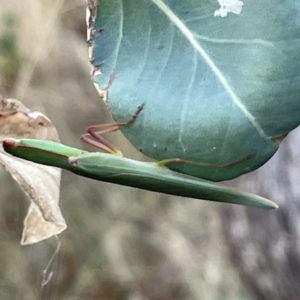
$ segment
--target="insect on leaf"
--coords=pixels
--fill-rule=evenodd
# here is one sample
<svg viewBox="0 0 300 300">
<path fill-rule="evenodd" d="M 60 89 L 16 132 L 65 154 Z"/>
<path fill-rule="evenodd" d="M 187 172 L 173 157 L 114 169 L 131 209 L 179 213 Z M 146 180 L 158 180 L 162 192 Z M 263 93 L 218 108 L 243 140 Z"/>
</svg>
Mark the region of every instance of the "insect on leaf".
<svg viewBox="0 0 300 300">
<path fill-rule="evenodd" d="M 145 106 L 133 124 L 119 128 L 135 147 L 146 155 L 156 160 L 181 159 L 181 163 L 169 163 L 166 167 L 179 172 L 214 181 L 227 180 L 256 169 L 269 160 L 277 150 L 281 140 L 300 123 L 300 18 L 300 2 L 293 0 L 252 1 L 229 0 L 188 0 L 182 1 L 146 0 L 94 1 L 90 0 L 88 8 L 88 32 L 93 79 L 115 121 L 120 122 L 128 120 L 140 105 Z"/>
</svg>

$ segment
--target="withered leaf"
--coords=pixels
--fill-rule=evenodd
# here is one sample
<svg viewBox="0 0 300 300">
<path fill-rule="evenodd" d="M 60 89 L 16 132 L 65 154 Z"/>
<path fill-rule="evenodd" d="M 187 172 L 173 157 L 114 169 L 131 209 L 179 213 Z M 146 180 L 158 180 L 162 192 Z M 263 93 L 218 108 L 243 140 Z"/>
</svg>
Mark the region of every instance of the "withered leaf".
<svg viewBox="0 0 300 300">
<path fill-rule="evenodd" d="M 0 162 L 11 175 L 18 183 L 30 199 L 30 204 L 28 212 L 24 222 L 24 226 L 21 243 L 23 245 L 36 243 L 57 234 L 61 233 L 67 226 L 59 207 L 59 193 L 61 170 L 53 167 L 43 166 L 14 157 L 4 152 L 1 142 L 0 151 Z M 48 118 L 43 114 L 38 112 L 32 111 L 19 101 L 12 99 L 0 99 L 0 141 L 7 137 L 44 139 L 47 140 L 59 141 L 58 133 Z"/>
</svg>

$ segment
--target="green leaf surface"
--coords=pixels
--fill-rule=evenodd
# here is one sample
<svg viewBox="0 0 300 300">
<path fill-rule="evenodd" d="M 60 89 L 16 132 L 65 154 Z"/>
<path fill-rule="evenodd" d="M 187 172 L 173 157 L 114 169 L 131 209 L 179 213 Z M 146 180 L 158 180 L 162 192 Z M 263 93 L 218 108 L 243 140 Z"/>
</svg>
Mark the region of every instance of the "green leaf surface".
<svg viewBox="0 0 300 300">
<path fill-rule="evenodd" d="M 116 121 L 123 121 L 131 118 L 139 105 L 145 104 L 144 108 L 134 123 L 121 129 L 134 146 L 145 154 L 157 160 L 179 158 L 189 161 L 219 164 L 226 164 L 250 155 L 250 159 L 222 168 L 201 167 L 190 164 L 172 164 L 167 166 L 182 173 L 217 181 L 232 178 L 259 167 L 271 157 L 277 149 L 279 140 L 300 123 L 300 2 L 293 0 L 259 0 L 245 1 L 240 14 L 229 13 L 225 18 L 213 15 L 220 7 L 218 0 L 101 0 L 96 14 L 89 25 L 91 30 L 91 60 L 94 67 L 93 79 L 101 90 L 108 87 L 110 78 L 114 78 L 108 90 L 108 107 Z"/>
</svg>

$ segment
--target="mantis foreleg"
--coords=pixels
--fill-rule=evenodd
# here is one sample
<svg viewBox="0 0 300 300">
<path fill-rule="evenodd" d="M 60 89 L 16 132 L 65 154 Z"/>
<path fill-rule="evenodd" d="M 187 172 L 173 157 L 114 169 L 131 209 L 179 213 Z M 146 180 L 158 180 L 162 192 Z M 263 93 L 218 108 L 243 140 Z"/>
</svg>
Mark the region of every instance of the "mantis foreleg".
<svg viewBox="0 0 300 300">
<path fill-rule="evenodd" d="M 106 152 L 120 156 L 123 156 L 122 152 L 104 138 L 101 135 L 119 130 L 120 126 L 126 126 L 132 123 L 137 117 L 145 105 L 143 104 L 138 107 L 136 111 L 129 120 L 122 122 L 116 122 L 107 124 L 93 125 L 88 127 L 87 129 L 87 133 L 82 135 L 80 139 L 85 142 L 100 149 L 105 152 Z"/>
</svg>

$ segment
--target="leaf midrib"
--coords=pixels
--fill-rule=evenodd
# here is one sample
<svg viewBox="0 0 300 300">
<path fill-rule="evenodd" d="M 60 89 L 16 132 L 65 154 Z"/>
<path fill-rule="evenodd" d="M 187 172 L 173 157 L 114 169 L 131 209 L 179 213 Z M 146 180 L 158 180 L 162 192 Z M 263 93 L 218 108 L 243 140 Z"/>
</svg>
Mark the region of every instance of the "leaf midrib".
<svg viewBox="0 0 300 300">
<path fill-rule="evenodd" d="M 189 29 L 170 8 L 161 0 L 151 0 L 170 20 L 181 32 L 186 38 L 194 49 L 195 49 L 212 71 L 213 73 L 221 84 L 228 95 L 233 102 L 241 111 L 246 117 L 253 126 L 258 131 L 261 136 L 267 140 L 270 140 L 270 137 L 267 136 L 264 131 L 254 117 L 240 99 L 235 93 L 220 70 L 215 64 L 208 54 L 205 51 L 195 38 L 193 34 Z"/>
</svg>

